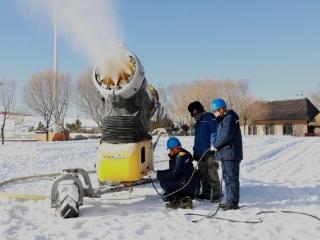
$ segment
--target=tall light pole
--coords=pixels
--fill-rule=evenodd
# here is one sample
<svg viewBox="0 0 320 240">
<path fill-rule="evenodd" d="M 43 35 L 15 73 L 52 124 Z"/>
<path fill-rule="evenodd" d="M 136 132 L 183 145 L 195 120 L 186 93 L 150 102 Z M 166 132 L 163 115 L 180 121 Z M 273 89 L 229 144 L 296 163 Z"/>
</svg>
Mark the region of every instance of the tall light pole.
<svg viewBox="0 0 320 240">
<path fill-rule="evenodd" d="M 54 1 L 54 37 L 53 56 L 53 92 L 54 110 L 55 111 L 54 114 L 55 121 L 57 124 L 58 119 L 56 119 L 57 117 L 57 98 L 56 100 L 57 94 L 57 77 L 58 73 L 57 72 L 57 13 L 56 2 Z"/>
</svg>

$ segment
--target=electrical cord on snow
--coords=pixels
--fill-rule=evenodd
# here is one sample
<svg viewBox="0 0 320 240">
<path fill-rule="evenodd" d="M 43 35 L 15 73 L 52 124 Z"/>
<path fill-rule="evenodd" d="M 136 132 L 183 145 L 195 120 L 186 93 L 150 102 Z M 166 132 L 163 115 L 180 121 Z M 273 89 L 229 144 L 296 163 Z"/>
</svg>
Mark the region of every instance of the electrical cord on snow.
<svg viewBox="0 0 320 240">
<path fill-rule="evenodd" d="M 192 220 L 192 222 L 196 223 L 201 221 L 201 220 L 213 218 L 220 220 L 222 220 L 236 223 L 240 223 L 255 224 L 262 223 L 263 221 L 260 217 L 255 221 L 244 221 L 233 219 L 218 217 L 216 216 L 220 209 L 222 198 L 222 190 L 223 178 L 223 174 L 221 174 L 220 181 L 220 197 L 218 205 L 216 209 L 210 214 L 206 214 L 188 213 L 184 215 L 191 216 L 198 216 L 202 218 Z M 159 196 L 163 197 L 167 197 L 172 195 L 180 191 L 186 187 L 190 182 L 195 173 L 196 169 L 197 169 L 200 162 L 208 151 L 210 150 L 210 148 L 205 151 L 205 152 L 200 158 L 189 180 L 182 187 L 171 193 L 170 194 L 162 195 L 155 186 L 151 176 L 149 176 L 151 184 Z M 302 212 L 284 210 L 281 210 L 277 211 L 261 211 L 255 214 L 256 216 L 264 214 L 275 213 L 280 213 L 278 212 L 285 213 L 298 214 L 308 216 L 320 221 L 320 218 L 314 215 Z M 221 167 L 223 170 L 223 161 L 221 161 Z"/>
<path fill-rule="evenodd" d="M 204 214 L 188 213 L 184 215 L 203 217 L 198 219 L 192 220 L 192 222 L 196 223 L 202 220 L 210 218 L 215 218 L 215 219 L 227 221 L 236 223 L 240 223 L 255 224 L 262 223 L 263 221 L 264 220 L 259 217 L 256 221 L 245 221 L 233 219 L 218 217 L 216 216 L 220 209 L 222 197 L 222 191 L 223 175 L 221 175 L 220 182 L 220 198 L 218 206 L 215 211 L 214 210 L 212 214 Z M 264 214 L 275 213 L 280 213 L 278 212 L 285 213 L 298 214 L 308 216 L 320 221 L 320 218 L 314 215 L 302 212 L 292 211 L 286 210 L 282 210 L 276 211 L 268 210 L 266 211 L 261 211 L 255 214 L 256 216 Z M 223 161 L 221 161 L 221 167 L 223 170 Z"/>
<path fill-rule="evenodd" d="M 246 223 L 255 224 L 263 222 L 261 221 L 263 220 L 259 218 L 257 221 L 244 221 L 232 219 L 225 218 L 219 217 L 216 216 L 220 210 L 222 198 L 222 190 L 223 178 L 223 174 L 221 174 L 220 181 L 220 186 L 219 184 L 220 190 L 220 196 L 218 204 L 215 210 L 210 213 L 206 214 L 188 213 L 184 215 L 191 216 L 198 216 L 202 218 L 192 220 L 192 222 L 196 223 L 201 221 L 205 219 L 215 218 L 216 219 L 223 220 L 231 222 L 240 223 Z M 221 169 L 223 169 L 223 161 L 221 161 Z"/>
<path fill-rule="evenodd" d="M 180 188 L 168 194 L 164 195 L 163 195 L 159 192 L 155 186 L 151 177 L 152 176 L 149 176 L 151 183 L 153 187 L 159 196 L 163 197 L 162 198 L 171 196 L 180 191 L 184 189 L 191 181 L 197 169 L 199 164 L 205 155 L 210 149 L 209 147 L 202 155 L 197 163 L 197 164 L 194 170 L 193 171 L 191 176 L 187 182 L 188 183 L 186 183 Z M 221 191 L 220 194 L 221 196 Z"/>
<path fill-rule="evenodd" d="M 184 215 L 191 216 L 198 216 L 202 218 L 192 220 L 192 222 L 196 223 L 201 221 L 205 219 L 215 218 L 216 219 L 223 220 L 231 222 L 240 223 L 246 223 L 255 224 L 263 222 L 261 221 L 263 220 L 259 218 L 257 221 L 244 221 L 232 219 L 225 218 L 219 217 L 216 216 L 220 210 L 222 198 L 222 188 L 223 178 L 223 174 L 221 174 L 220 181 L 220 196 L 218 204 L 216 209 L 210 214 L 211 213 L 206 214 L 188 213 Z M 223 161 L 221 161 L 221 167 L 223 170 Z"/>
<path fill-rule="evenodd" d="M 164 195 L 163 195 L 158 191 L 153 182 L 151 178 L 151 176 L 149 176 L 152 185 L 155 190 L 159 196 L 164 197 L 168 197 L 180 191 L 186 187 L 189 184 L 193 177 L 199 165 L 199 164 L 210 149 L 209 147 L 202 155 L 197 163 L 197 164 L 191 176 L 187 182 L 186 184 L 185 184 L 180 188 L 171 193 Z M 196 220 L 192 220 L 192 222 L 198 222 L 206 218 L 213 218 L 217 214 L 219 210 L 221 205 L 222 195 L 222 187 L 223 177 L 221 173 L 220 186 L 220 194 L 219 203 L 217 207 L 213 213 L 211 214 L 204 214 L 188 213 L 184 215 L 186 215 L 199 216 L 203 218 Z M 223 219 L 226 220 L 231 221 L 235 221 L 237 220 L 233 220 Z M 255 221 L 254 223 L 256 223 Z"/>
<path fill-rule="evenodd" d="M 266 211 L 261 211 L 256 214 L 257 215 L 265 214 L 274 213 L 279 213 L 279 212 L 281 213 L 296 214 L 308 216 L 313 218 L 319 221 L 320 221 L 320 218 L 314 215 L 308 213 L 295 211 L 283 210 L 274 211 L 272 210 L 268 210 Z"/>
<path fill-rule="evenodd" d="M 203 217 L 202 218 L 195 220 L 193 220 L 191 221 L 195 223 L 207 218 L 215 218 L 220 220 L 224 220 L 233 222 L 237 222 L 252 223 L 252 224 L 256 223 L 260 223 L 262 220 L 259 219 L 259 221 L 244 221 L 229 219 L 225 218 L 215 217 L 218 212 L 219 212 L 221 204 L 222 196 L 222 190 L 223 176 L 221 173 L 220 184 L 220 196 L 219 203 L 217 207 L 213 212 L 212 214 L 206 214 L 188 213 L 184 215 L 195 216 Z M 210 148 L 208 148 L 202 155 L 197 163 L 197 165 L 194 170 L 191 176 L 187 182 L 186 184 L 185 184 L 180 188 L 169 194 L 163 195 L 160 193 L 154 184 L 153 180 L 152 180 L 151 176 L 149 176 L 151 183 L 153 187 L 159 196 L 163 197 L 167 197 L 172 195 L 180 191 L 186 187 L 189 184 L 197 169 L 199 164 L 208 151 L 210 151 Z M 221 163 L 222 164 L 223 164 L 222 160 Z"/>
<path fill-rule="evenodd" d="M 205 214 L 189 213 L 188 213 L 184 215 L 191 216 L 198 216 L 202 217 L 202 218 L 195 220 L 193 220 L 191 221 L 195 223 L 200 221 L 206 218 L 214 218 L 219 211 L 221 205 L 222 197 L 222 188 L 223 176 L 221 173 L 220 182 L 220 186 L 219 184 L 220 189 L 220 193 L 219 202 L 217 208 L 212 212 L 214 213 L 209 214 Z M 207 152 L 209 150 L 208 148 Z M 223 167 L 222 165 L 221 168 Z M 221 162 L 222 164 L 222 161 Z"/>
</svg>

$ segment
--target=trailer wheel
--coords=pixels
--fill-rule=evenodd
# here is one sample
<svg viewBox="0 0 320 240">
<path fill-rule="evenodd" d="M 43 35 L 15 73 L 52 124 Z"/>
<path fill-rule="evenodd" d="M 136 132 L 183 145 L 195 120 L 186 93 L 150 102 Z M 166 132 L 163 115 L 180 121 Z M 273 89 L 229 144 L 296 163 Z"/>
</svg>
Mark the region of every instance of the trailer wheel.
<svg viewBox="0 0 320 240">
<path fill-rule="evenodd" d="M 79 191 L 78 187 L 75 183 L 74 181 L 66 180 L 68 181 L 63 181 L 59 183 L 57 189 L 57 193 L 56 193 L 59 200 L 58 206 L 59 212 L 61 217 L 66 218 L 74 218 L 79 216 L 79 205 L 80 207 L 79 198 Z"/>
<path fill-rule="evenodd" d="M 60 216 L 64 218 L 75 218 L 79 216 L 79 204 L 69 196 L 67 196 L 60 202 L 59 213 L 60 211 Z"/>
</svg>

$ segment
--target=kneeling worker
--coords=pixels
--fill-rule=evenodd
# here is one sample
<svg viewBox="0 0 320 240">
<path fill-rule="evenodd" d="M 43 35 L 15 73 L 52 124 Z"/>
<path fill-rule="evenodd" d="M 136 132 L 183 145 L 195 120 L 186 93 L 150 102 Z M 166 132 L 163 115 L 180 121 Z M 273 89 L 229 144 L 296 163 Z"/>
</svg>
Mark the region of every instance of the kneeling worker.
<svg viewBox="0 0 320 240">
<path fill-rule="evenodd" d="M 165 192 L 163 195 L 163 201 L 168 202 L 165 207 L 174 208 L 192 208 L 192 200 L 197 196 L 199 192 L 200 184 L 198 174 L 192 163 L 193 159 L 190 153 L 186 150 L 182 148 L 181 143 L 178 138 L 174 137 L 170 137 L 167 142 L 167 148 L 169 151 L 169 169 L 165 170 L 161 170 L 157 171 L 157 177 L 159 181 L 161 186 Z M 172 193 L 178 190 L 178 192 Z M 174 193 L 171 195 L 169 194 Z"/>
</svg>

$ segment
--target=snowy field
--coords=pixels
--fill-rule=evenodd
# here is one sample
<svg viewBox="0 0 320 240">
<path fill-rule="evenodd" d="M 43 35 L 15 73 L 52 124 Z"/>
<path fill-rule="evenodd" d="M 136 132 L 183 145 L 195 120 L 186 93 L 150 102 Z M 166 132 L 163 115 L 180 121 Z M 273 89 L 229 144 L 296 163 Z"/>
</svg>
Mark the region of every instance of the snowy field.
<svg viewBox="0 0 320 240">
<path fill-rule="evenodd" d="M 189 212 L 200 213 L 210 213 L 216 208 L 216 204 L 194 201 L 194 210 L 179 210 L 166 209 L 151 185 L 135 187 L 129 198 L 128 192 L 120 192 L 103 195 L 100 199 L 85 199 L 80 211 L 80 217 L 75 219 L 61 219 L 50 206 L 50 200 L 32 201 L 0 198 L 0 239 L 123 239 L 255 239 L 320 239 L 320 222 L 313 218 L 303 215 L 279 213 L 260 215 L 264 222 L 257 224 L 235 223 L 214 219 L 207 219 L 197 223 L 191 221 L 199 217 L 184 215 Z M 219 212 L 217 216 L 244 221 L 248 220 L 253 221 L 259 219 L 255 214 L 263 210 L 286 210 L 304 212 L 320 217 L 320 138 L 268 137 L 244 137 L 244 159 L 241 164 L 240 180 L 241 184 L 241 210 L 223 212 Z M 90 170 L 94 169 L 96 151 L 98 146 L 98 140 L 86 140 L 86 141 L 39 143 L 8 143 L 0 148 L 0 181 L 22 176 L 60 172 L 62 168 L 80 167 Z M 34 194 L 49 195 L 53 179 L 43 179 L 14 184 L 10 184 L 0 187 L 0 192 L 12 192 L 22 194 Z M 156 161 L 166 159 L 165 138 L 162 138 L 155 154 Z M 193 137 L 184 137 L 181 142 L 188 150 L 192 149 Z M 155 163 L 157 169 L 166 169 L 168 162 Z M 92 174 L 93 184 L 97 185 L 96 176 Z"/>
<path fill-rule="evenodd" d="M 12 140 L 18 139 L 21 140 L 29 140 L 33 138 L 34 134 L 34 132 L 32 132 L 28 131 L 32 128 L 36 129 L 39 123 L 40 122 L 44 122 L 42 118 L 43 117 L 35 116 L 18 116 L 14 115 L 9 118 L 6 122 L 5 131 L 5 139 Z M 92 128 L 97 127 L 97 124 L 91 119 L 80 117 L 82 118 L 79 118 L 82 127 L 87 128 Z M 65 120 L 65 124 L 70 124 L 75 122 L 76 118 L 72 117 L 66 117 Z M 0 119 L 3 117 L 0 113 Z M 75 134 L 70 134 L 73 135 L 77 135 Z"/>
</svg>

